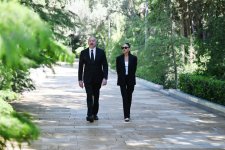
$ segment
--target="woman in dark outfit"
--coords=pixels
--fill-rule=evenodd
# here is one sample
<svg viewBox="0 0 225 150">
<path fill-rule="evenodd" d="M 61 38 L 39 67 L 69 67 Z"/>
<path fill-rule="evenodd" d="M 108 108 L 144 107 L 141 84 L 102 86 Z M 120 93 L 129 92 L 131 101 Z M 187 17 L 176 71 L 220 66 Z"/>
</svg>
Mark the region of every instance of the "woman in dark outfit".
<svg viewBox="0 0 225 150">
<path fill-rule="evenodd" d="M 137 65 L 137 57 L 131 54 L 130 51 L 130 44 L 128 43 L 126 43 L 121 47 L 122 49 L 123 54 L 117 57 L 116 60 L 116 69 L 118 77 L 117 84 L 118 85 L 120 86 L 121 93 L 123 101 L 123 105 L 124 119 L 126 122 L 129 122 L 130 118 L 130 111 L 132 99 L 132 94 L 134 90 L 134 87 L 136 83 L 136 76 L 135 76 Z"/>
</svg>

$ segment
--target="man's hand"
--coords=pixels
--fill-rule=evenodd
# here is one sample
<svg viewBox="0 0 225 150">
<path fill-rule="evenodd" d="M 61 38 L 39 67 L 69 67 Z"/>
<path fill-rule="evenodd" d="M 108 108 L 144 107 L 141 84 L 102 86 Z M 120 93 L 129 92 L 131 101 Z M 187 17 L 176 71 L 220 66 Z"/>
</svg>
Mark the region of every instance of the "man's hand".
<svg viewBox="0 0 225 150">
<path fill-rule="evenodd" d="M 103 77 L 102 84 L 103 86 L 107 84 L 107 80 L 104 78 Z"/>
<path fill-rule="evenodd" d="M 84 86 L 83 81 L 79 81 L 79 85 L 82 89 Z"/>
</svg>

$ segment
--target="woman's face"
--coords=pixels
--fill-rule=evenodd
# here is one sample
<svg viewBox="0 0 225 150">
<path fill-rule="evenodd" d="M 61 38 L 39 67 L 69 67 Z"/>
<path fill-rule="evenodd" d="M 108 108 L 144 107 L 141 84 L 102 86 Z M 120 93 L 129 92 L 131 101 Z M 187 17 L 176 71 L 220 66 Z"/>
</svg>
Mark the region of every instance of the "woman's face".
<svg viewBox="0 0 225 150">
<path fill-rule="evenodd" d="M 125 44 L 121 47 L 122 49 L 123 54 L 128 54 L 130 50 L 129 46 L 126 44 Z"/>
</svg>

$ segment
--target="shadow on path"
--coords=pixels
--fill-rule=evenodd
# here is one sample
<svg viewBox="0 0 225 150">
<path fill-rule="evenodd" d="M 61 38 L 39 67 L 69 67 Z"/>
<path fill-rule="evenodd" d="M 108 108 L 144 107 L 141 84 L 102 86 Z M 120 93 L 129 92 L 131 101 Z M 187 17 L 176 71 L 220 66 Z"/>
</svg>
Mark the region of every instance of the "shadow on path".
<svg viewBox="0 0 225 150">
<path fill-rule="evenodd" d="M 110 72 L 107 86 L 102 87 L 100 97 L 99 120 L 92 123 L 86 122 L 86 95 L 84 89 L 79 88 L 77 80 L 77 63 L 74 66 L 64 65 L 54 67 L 56 74 L 52 74 L 49 70 L 46 70 L 47 77 L 39 70 L 32 71 L 32 77 L 35 81 L 37 89 L 28 93 L 24 93 L 22 100 L 14 103 L 13 105 L 16 110 L 23 111 L 31 113 L 34 117 L 41 130 L 41 137 L 36 141 L 32 143 L 30 147 L 25 146 L 21 149 L 52 150 L 87 150 L 91 149 L 100 150 L 118 150 L 133 149 L 142 150 L 150 149 L 154 150 L 163 149 L 188 149 L 192 150 L 199 149 L 205 150 L 208 149 L 212 150 L 225 149 L 225 120 L 221 117 L 173 98 L 164 95 L 158 92 L 152 91 L 143 85 L 138 83 L 135 88 L 131 112 L 131 122 L 125 123 L 123 119 L 122 101 L 119 88 L 116 84 L 116 75 Z"/>
</svg>

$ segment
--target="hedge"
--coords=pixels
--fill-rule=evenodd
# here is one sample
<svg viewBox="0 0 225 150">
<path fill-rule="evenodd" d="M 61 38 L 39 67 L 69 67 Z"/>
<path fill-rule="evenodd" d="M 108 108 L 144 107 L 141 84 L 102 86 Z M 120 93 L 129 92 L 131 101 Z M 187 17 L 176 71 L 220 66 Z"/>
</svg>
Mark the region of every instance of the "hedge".
<svg viewBox="0 0 225 150">
<path fill-rule="evenodd" d="M 220 104 L 225 106 L 225 81 L 218 80 L 208 77 L 197 75 L 185 74 L 181 74 L 179 80 L 179 86 L 180 90 L 186 93 L 202 98 L 215 103 Z"/>
</svg>

